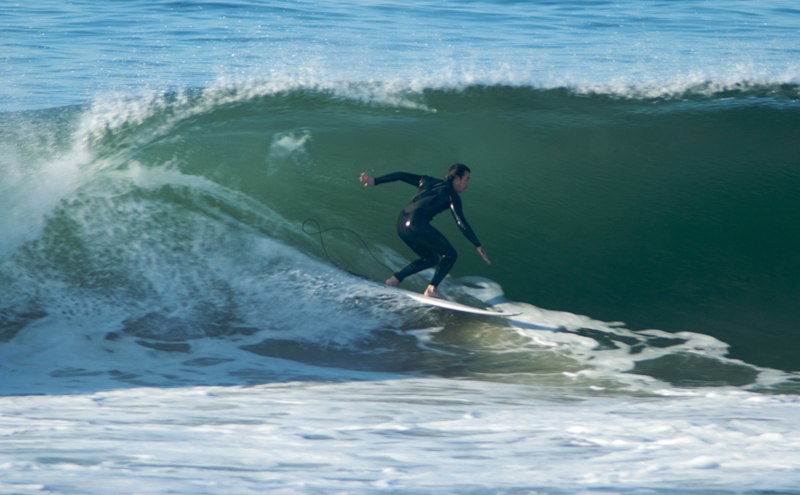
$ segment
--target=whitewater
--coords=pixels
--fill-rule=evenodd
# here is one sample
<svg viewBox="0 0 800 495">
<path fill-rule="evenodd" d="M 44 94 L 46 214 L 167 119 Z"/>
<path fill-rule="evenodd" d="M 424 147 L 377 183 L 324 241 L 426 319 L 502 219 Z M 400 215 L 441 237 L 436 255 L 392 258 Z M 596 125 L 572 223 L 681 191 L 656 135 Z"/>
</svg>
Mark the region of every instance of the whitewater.
<svg viewBox="0 0 800 495">
<path fill-rule="evenodd" d="M 790 1 L 521 2 L 498 0 L 399 3 L 390 1 L 48 2 L 0 6 L 0 379 L 0 494 L 451 494 L 800 495 L 800 303 L 800 62 L 800 10 Z M 414 189 L 399 183 L 364 189 L 357 177 L 403 171 L 439 176 L 455 161 L 472 167 L 472 184 L 463 197 L 465 213 L 494 263 L 487 267 L 445 214 L 433 222 L 459 250 L 459 260 L 440 290 L 456 302 L 518 313 L 513 319 L 471 315 L 421 305 L 378 283 L 413 259 L 392 226 Z M 431 271 L 405 281 L 404 288 L 423 291 Z M 326 231 L 319 236 L 303 227 L 310 218 Z"/>
</svg>

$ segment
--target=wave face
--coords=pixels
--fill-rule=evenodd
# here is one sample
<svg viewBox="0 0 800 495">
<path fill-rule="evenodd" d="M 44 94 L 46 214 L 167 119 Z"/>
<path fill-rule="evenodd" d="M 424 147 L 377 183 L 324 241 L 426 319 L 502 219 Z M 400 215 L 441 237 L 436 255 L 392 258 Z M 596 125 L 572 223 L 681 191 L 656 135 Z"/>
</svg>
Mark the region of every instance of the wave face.
<svg viewBox="0 0 800 495">
<path fill-rule="evenodd" d="M 719 89 L 705 84 L 676 92 L 603 92 L 496 85 L 421 88 L 359 83 L 281 87 L 254 83 L 99 101 L 86 105 L 0 115 L 0 205 L 6 213 L 0 221 L 0 349 L 31 374 L 18 387 L 48 390 L 56 381 L 98 375 L 135 384 L 263 382 L 361 372 L 424 372 L 449 376 L 559 384 L 577 372 L 582 385 L 614 390 L 652 379 L 679 385 L 758 385 L 769 369 L 796 372 L 800 302 L 800 120 L 797 85 L 742 85 Z M 466 215 L 494 262 L 487 267 L 445 214 L 434 221 L 462 254 L 442 292 L 460 301 L 498 301 L 524 314 L 517 322 L 501 322 L 416 308 L 380 286 L 354 278 L 336 265 L 381 281 L 389 275 L 356 238 L 343 230 L 325 234 L 326 259 L 317 240 L 300 229 L 304 219 L 357 231 L 381 262 L 398 269 L 413 255 L 393 232 L 396 215 L 414 191 L 400 182 L 365 190 L 356 180 L 362 171 L 377 175 L 400 170 L 439 176 L 455 161 L 472 167 L 472 185 L 463 195 Z M 152 351 L 174 361 L 173 372 L 155 373 L 153 361 Z M 230 364 L 232 354 L 215 355 L 220 347 L 251 356 L 245 365 Z M 265 367 L 274 357 L 320 368 Z M 225 364 L 224 378 L 206 376 L 199 370 Z M 40 372 L 20 363 L 32 356 L 47 364 Z M 405 285 L 419 291 L 428 279 L 416 275 Z"/>
</svg>

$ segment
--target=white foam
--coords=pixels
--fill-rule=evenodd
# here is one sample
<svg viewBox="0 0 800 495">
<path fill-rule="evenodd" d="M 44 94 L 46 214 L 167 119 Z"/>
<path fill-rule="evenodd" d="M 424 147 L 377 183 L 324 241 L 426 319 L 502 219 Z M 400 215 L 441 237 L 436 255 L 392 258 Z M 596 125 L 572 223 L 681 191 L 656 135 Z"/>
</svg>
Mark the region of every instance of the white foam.
<svg viewBox="0 0 800 495">
<path fill-rule="evenodd" d="M 86 147 L 76 142 L 65 150 L 49 150 L 53 145 L 42 147 L 31 142 L 31 136 L 37 136 L 35 141 L 55 138 L 47 135 L 48 131 L 21 124 L 23 129 L 17 129 L 17 140 L 0 143 L 0 210 L 4 212 L 0 217 L 0 260 L 23 243 L 37 237 L 41 231 L 46 217 L 64 199 L 70 196 L 85 180 L 84 170 L 92 160 L 92 155 Z M 23 158 L 23 155 L 39 155 L 35 159 Z M 36 149 L 24 149 L 25 143 Z"/>
<path fill-rule="evenodd" d="M 44 485 L 56 493 L 170 493 L 190 491 L 209 494 L 341 492 L 368 493 L 385 490 L 432 493 L 511 491 L 589 493 L 638 493 L 661 490 L 700 493 L 705 489 L 738 492 L 754 490 L 794 494 L 800 461 L 795 454 L 800 447 L 799 403 L 794 396 L 756 396 L 739 392 L 666 399 L 592 398 L 577 400 L 551 400 L 546 391 L 523 386 L 437 379 L 387 379 L 327 384 L 305 382 L 244 387 L 137 388 L 66 396 L 7 397 L 0 400 L 0 468 L 4 472 L 2 490 L 15 493 L 37 493 Z"/>
<path fill-rule="evenodd" d="M 622 322 L 602 322 L 586 316 L 566 312 L 547 310 L 525 303 L 507 301 L 499 284 L 479 277 L 465 277 L 458 280 L 464 284 L 453 290 L 454 294 L 466 294 L 500 310 L 520 315 L 506 320 L 511 329 L 526 339 L 530 345 L 554 351 L 580 363 L 582 369 L 575 371 L 565 371 L 561 374 L 574 380 L 576 385 L 587 379 L 596 386 L 610 380 L 624 385 L 628 389 L 660 394 L 680 396 L 684 393 L 681 389 L 666 387 L 664 382 L 646 375 L 629 373 L 640 363 L 650 362 L 669 356 L 695 356 L 709 365 L 715 362 L 729 370 L 737 368 L 753 378 L 747 389 L 762 390 L 796 378 L 797 374 L 762 368 L 728 357 L 728 345 L 711 336 L 692 332 L 680 332 L 670 333 L 657 330 L 632 331 L 625 328 Z M 621 337 L 613 340 L 613 346 L 601 346 L 592 336 L 593 331 L 608 338 Z M 668 346 L 656 346 L 645 343 L 648 338 L 659 338 L 671 341 Z M 698 384 L 704 379 L 698 376 Z"/>
</svg>

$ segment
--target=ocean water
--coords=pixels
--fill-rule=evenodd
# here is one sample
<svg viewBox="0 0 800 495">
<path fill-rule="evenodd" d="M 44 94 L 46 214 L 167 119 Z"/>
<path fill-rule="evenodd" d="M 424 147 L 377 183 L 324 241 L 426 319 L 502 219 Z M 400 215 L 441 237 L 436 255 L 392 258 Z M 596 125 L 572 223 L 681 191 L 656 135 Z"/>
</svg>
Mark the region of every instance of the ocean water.
<svg viewBox="0 0 800 495">
<path fill-rule="evenodd" d="M 163 1 L 45 2 L 0 4 L 0 354 L 0 494 L 238 494 L 257 493 L 799 495 L 800 447 L 800 9 L 789 1 L 391 1 Z M 461 255 L 440 290 L 452 300 L 519 313 L 513 318 L 483 317 L 424 307 L 377 282 L 414 256 L 393 232 L 396 215 L 415 190 L 400 182 L 364 189 L 357 176 L 403 171 L 439 176 L 455 161 L 472 167 L 471 187 L 463 195 L 465 213 L 493 262 L 486 266 L 446 214 L 434 220 Z M 410 290 L 423 290 L 429 271 L 403 283 Z"/>
</svg>

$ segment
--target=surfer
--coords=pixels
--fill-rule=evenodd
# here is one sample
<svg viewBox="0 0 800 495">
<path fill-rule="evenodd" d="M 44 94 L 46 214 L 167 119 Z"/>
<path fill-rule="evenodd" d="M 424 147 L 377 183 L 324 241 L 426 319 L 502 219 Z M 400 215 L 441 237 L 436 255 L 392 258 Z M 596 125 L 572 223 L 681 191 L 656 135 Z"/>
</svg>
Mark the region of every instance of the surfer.
<svg viewBox="0 0 800 495">
<path fill-rule="evenodd" d="M 436 271 L 423 295 L 444 299 L 436 288 L 452 268 L 457 258 L 457 252 L 444 235 L 429 224 L 433 217 L 449 208 L 460 230 L 476 247 L 478 252 L 487 264 L 492 264 L 480 242 L 463 215 L 460 195 L 468 188 L 471 173 L 469 168 L 462 164 L 456 164 L 450 167 L 444 180 L 437 179 L 433 177 L 402 172 L 393 173 L 374 178 L 366 173 L 361 173 L 360 180 L 365 186 L 373 186 L 399 180 L 418 187 L 418 192 L 404 208 L 398 217 L 397 226 L 398 235 L 421 258 L 412 262 L 387 280 L 385 284 L 398 287 L 405 278 L 421 271 L 436 266 Z"/>
</svg>

